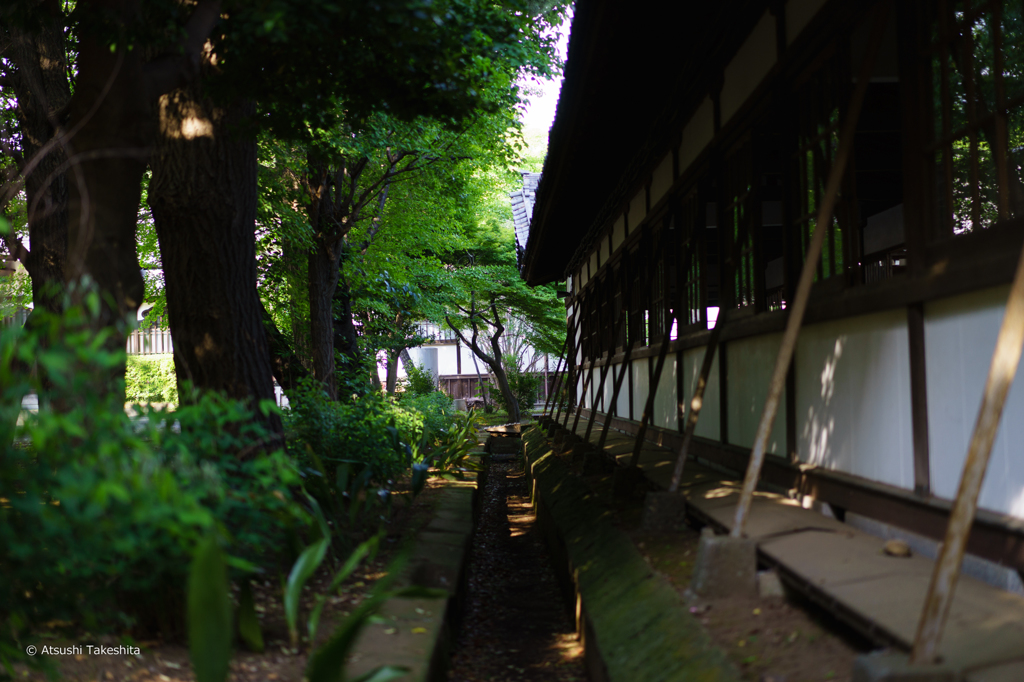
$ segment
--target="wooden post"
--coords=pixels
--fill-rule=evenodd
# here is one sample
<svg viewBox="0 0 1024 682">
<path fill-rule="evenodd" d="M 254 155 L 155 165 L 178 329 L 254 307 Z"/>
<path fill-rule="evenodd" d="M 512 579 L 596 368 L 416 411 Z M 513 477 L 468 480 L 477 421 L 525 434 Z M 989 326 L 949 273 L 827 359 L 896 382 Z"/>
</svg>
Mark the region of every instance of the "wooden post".
<svg viewBox="0 0 1024 682">
<path fill-rule="evenodd" d="M 952 601 L 967 541 L 977 508 L 977 503 L 993 444 L 997 434 L 1007 395 L 1018 368 L 1024 341 L 1024 252 L 1022 252 L 1006 306 L 1004 317 L 997 339 L 977 419 L 971 439 L 956 498 L 938 560 L 935 565 L 911 655 L 911 663 L 931 663 L 935 661 L 939 644 Z"/>
<path fill-rule="evenodd" d="M 564 377 L 559 377 L 560 380 L 555 393 L 564 389 L 571 372 L 570 367 L 570 358 L 574 361 L 580 346 L 580 341 L 579 332 L 581 316 L 579 313 L 580 309 L 579 298 L 574 303 L 573 325 L 571 329 L 571 334 L 573 339 L 572 348 L 572 354 L 566 356 L 566 364 Z M 562 408 L 561 401 L 557 401 L 557 408 L 554 418 L 556 424 L 559 420 Z"/>
<path fill-rule="evenodd" d="M 660 378 L 665 362 L 670 341 L 670 332 L 666 330 L 659 352 L 658 359 L 653 376 L 649 380 L 649 390 L 639 428 L 635 438 L 634 447 L 631 457 L 629 467 L 637 467 L 647 427 L 652 417 L 655 399 Z M 677 315 L 673 314 L 672 319 L 676 319 Z"/>
<path fill-rule="evenodd" d="M 602 369 L 597 389 L 595 393 L 603 395 L 603 388 L 609 371 L 612 365 L 612 359 L 618 337 L 619 324 L 613 324 L 611 336 L 612 341 L 608 353 L 608 357 L 606 363 Z M 595 399 L 595 404 L 592 408 L 583 440 L 588 443 L 590 437 L 597 413 Z M 620 283 L 625 291 L 626 267 L 620 267 Z M 605 422 L 607 423 L 611 410 L 610 405 L 604 405 L 606 416 Z"/>
<path fill-rule="evenodd" d="M 813 283 L 825 236 L 831 223 L 843 174 L 853 143 L 857 122 L 880 44 L 889 8 L 886 2 L 876 10 L 868 47 L 859 71 L 857 82 L 840 136 L 839 145 L 828 180 L 804 263 L 771 379 L 768 394 L 761 417 L 743 484 L 730 535 L 736 538 L 742 537 L 753 496 L 764 460 L 767 446 L 793 354 Z"/>
<path fill-rule="evenodd" d="M 560 371 L 564 357 L 567 354 L 570 336 L 569 338 L 568 332 L 560 354 L 558 363 L 556 364 L 555 381 L 557 383 L 559 371 Z M 542 414 L 547 414 L 551 396 L 553 391 L 549 390 L 547 373 L 548 361 L 547 356 L 545 359 L 545 389 L 546 399 Z"/>
<path fill-rule="evenodd" d="M 669 492 L 677 492 L 679 487 L 690 445 L 702 409 L 705 390 L 708 383 L 715 353 L 717 349 L 723 326 L 724 312 L 720 310 L 719 315 L 710 335 L 706 348 L 697 385 L 690 403 L 690 409 L 682 442 L 680 446 L 670 485 Z"/>
</svg>

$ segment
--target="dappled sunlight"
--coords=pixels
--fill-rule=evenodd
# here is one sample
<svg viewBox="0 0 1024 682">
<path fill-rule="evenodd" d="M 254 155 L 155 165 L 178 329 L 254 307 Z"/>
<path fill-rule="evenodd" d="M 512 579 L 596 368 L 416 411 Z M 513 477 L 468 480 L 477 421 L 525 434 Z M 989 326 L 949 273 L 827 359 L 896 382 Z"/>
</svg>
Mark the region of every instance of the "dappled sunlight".
<svg viewBox="0 0 1024 682">
<path fill-rule="evenodd" d="M 704 499 L 716 499 L 725 497 L 737 493 L 739 489 L 738 486 L 724 486 L 711 490 L 704 494 Z"/>
<path fill-rule="evenodd" d="M 830 413 L 829 407 L 836 391 L 836 371 L 847 340 L 846 335 L 841 335 L 836 340 L 832 352 L 826 359 L 820 374 L 820 403 L 809 407 L 803 433 L 808 445 L 808 462 L 814 465 L 823 465 L 830 459 L 832 434 L 835 428 L 835 418 Z"/>
</svg>

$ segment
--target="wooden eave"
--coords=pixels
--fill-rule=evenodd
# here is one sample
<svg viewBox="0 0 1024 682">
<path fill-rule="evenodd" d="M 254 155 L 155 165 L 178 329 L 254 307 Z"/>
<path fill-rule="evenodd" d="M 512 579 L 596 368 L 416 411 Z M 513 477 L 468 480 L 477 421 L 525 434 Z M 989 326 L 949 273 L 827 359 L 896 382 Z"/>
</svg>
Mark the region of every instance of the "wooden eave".
<svg viewBox="0 0 1024 682">
<path fill-rule="evenodd" d="M 721 78 L 722 67 L 769 4 L 766 0 L 732 0 L 720 3 L 599 2 L 580 0 L 574 17 L 564 78 L 524 257 L 523 278 L 532 286 L 563 279 L 579 251 L 644 183 L 650 168 L 665 152 L 690 113 L 708 93 L 709 86 Z"/>
</svg>

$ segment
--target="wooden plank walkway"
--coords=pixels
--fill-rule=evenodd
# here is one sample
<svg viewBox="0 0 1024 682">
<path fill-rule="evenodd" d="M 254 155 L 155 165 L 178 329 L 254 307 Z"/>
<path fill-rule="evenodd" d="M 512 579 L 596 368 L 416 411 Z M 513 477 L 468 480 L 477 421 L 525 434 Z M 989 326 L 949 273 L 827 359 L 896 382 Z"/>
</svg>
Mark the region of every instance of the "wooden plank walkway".
<svg viewBox="0 0 1024 682">
<path fill-rule="evenodd" d="M 910 651 L 934 564 L 933 560 L 916 554 L 906 559 L 883 554 L 884 541 L 813 510 L 803 509 L 796 500 L 761 490 L 755 495 L 747 525 L 747 535 L 757 541 L 761 560 L 776 567 L 783 578 L 875 641 Z M 969 576 L 961 575 L 940 649 L 944 661 L 962 674 L 967 682 L 1004 682 L 1024 680 L 1024 598 L 988 585 Z M 731 529 L 741 482 L 690 460 L 680 486 L 694 514 L 725 531 Z M 643 444 L 639 464 L 646 477 L 659 488 L 667 490 L 675 460 L 675 451 L 650 443 Z M 631 436 L 611 430 L 604 451 L 622 466 L 628 465 L 635 441 Z M 601 430 L 595 427 L 589 440 L 596 446 Z M 576 432 L 581 438 L 585 431 L 585 419 Z"/>
</svg>

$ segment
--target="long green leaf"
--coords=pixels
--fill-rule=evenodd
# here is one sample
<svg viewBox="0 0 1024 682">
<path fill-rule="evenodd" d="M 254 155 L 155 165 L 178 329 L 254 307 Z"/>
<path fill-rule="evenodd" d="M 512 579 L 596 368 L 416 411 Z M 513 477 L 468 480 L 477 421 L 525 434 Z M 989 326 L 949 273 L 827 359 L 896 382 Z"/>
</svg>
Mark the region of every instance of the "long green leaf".
<svg viewBox="0 0 1024 682">
<path fill-rule="evenodd" d="M 286 619 L 293 647 L 298 644 L 298 613 L 301 601 L 301 593 L 305 584 L 318 568 L 324 559 L 329 543 L 329 538 L 321 538 L 304 549 L 293 566 L 285 586 L 284 601 Z"/>
<path fill-rule="evenodd" d="M 344 580 L 348 578 L 365 557 L 375 553 L 379 543 L 380 535 L 373 537 L 356 547 L 336 574 L 327 591 L 327 595 L 335 592 Z M 321 614 L 326 601 L 326 594 L 318 597 L 317 602 L 311 611 L 306 625 L 311 644 L 315 639 Z"/>
<path fill-rule="evenodd" d="M 387 594 L 377 594 L 372 596 L 343 621 L 330 640 L 321 647 L 310 657 L 306 672 L 307 682 L 342 682 L 346 660 L 358 634 L 369 618 L 386 598 Z"/>
<path fill-rule="evenodd" d="M 239 598 L 238 625 L 239 634 L 242 640 L 251 651 L 258 653 L 263 653 L 265 646 L 255 607 L 250 580 L 243 580 L 241 584 Z"/>
<path fill-rule="evenodd" d="M 227 679 L 231 654 L 232 626 L 232 608 L 229 592 L 225 558 L 215 536 L 211 534 L 199 546 L 193 559 L 189 580 L 188 601 L 188 624 L 190 656 L 197 682 L 223 682 Z"/>
</svg>

